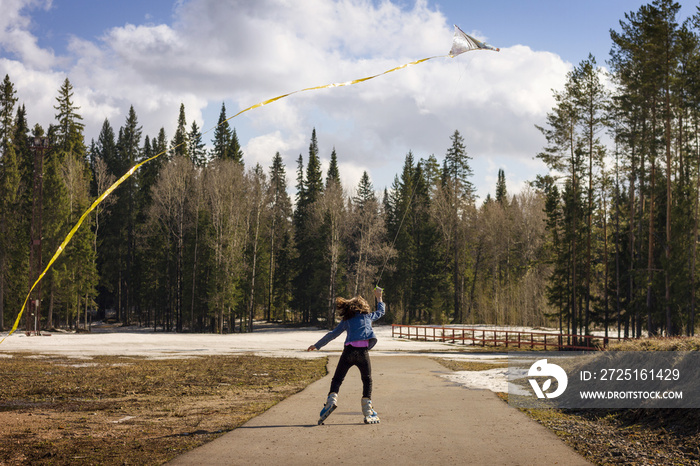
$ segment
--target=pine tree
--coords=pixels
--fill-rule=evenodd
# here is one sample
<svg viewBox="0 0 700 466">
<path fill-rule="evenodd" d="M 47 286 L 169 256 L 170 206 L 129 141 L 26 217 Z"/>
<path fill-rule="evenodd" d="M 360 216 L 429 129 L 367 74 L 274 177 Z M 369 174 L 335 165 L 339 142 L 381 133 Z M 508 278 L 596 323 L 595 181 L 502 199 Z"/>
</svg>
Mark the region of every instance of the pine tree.
<svg viewBox="0 0 700 466">
<path fill-rule="evenodd" d="M 421 159 L 420 163 L 423 168 L 423 170 L 427 185 L 432 189 L 436 187 L 440 183 L 442 174 L 442 170 L 438 161 L 434 154 L 432 154 L 426 159 Z"/>
<path fill-rule="evenodd" d="M 593 252 L 592 248 L 593 228 L 593 217 L 595 198 L 595 169 L 599 168 L 603 162 L 605 152 L 599 139 L 598 134 L 606 127 L 607 111 L 609 100 L 608 94 L 601 79 L 601 71 L 597 67 L 594 56 L 589 55 L 588 59 L 579 64 L 570 75 L 573 103 L 577 109 L 580 116 L 580 127 L 581 148 L 588 162 L 587 178 L 588 182 L 588 189 L 586 193 L 588 204 L 587 210 L 585 295 L 584 333 L 588 336 L 591 310 L 592 290 L 591 275 L 593 267 Z"/>
<path fill-rule="evenodd" d="M 290 251 L 283 248 L 290 248 L 288 236 L 291 225 L 292 210 L 291 201 L 287 193 L 286 176 L 286 170 L 281 155 L 277 151 L 270 169 L 269 197 L 271 201 L 271 207 L 269 227 L 270 258 L 268 280 L 268 297 L 267 320 L 279 319 L 278 311 L 285 311 L 289 303 L 289 289 L 291 278 L 288 273 L 284 273 L 286 269 L 285 259 L 289 257 Z M 286 319 L 284 313 L 281 318 Z"/>
<path fill-rule="evenodd" d="M 342 244 L 345 237 L 346 212 L 344 196 L 339 173 L 336 151 L 333 149 L 326 179 L 326 183 L 321 201 L 321 210 L 323 222 L 321 226 L 321 232 L 322 240 L 326 247 L 325 253 L 327 276 L 327 307 L 326 324 L 329 329 L 335 327 L 336 310 L 335 298 L 338 293 L 338 287 L 342 277 L 341 258 L 342 252 Z"/>
<path fill-rule="evenodd" d="M 507 192 L 505 176 L 503 169 L 499 169 L 498 173 L 498 177 L 496 189 L 496 202 L 502 205 L 507 204 L 508 199 L 507 198 Z"/>
<path fill-rule="evenodd" d="M 309 157 L 306 169 L 306 178 L 304 183 L 305 191 L 305 197 L 304 202 L 307 206 L 315 203 L 320 197 L 323 191 L 323 186 L 321 166 L 315 128 L 314 128 L 312 132 L 311 140 L 309 148 Z"/>
<path fill-rule="evenodd" d="M 470 179 L 474 175 L 469 163 L 470 158 L 467 154 L 463 139 L 458 130 L 456 130 L 450 138 L 452 143 L 445 156 L 442 175 L 443 185 L 451 185 L 450 189 L 456 197 L 463 202 L 473 202 L 474 196 L 474 187 Z"/>
<path fill-rule="evenodd" d="M 16 300 L 10 291 L 20 277 L 13 276 L 13 264 L 21 254 L 21 237 L 20 233 L 21 221 L 21 173 L 15 150 L 14 138 L 15 134 L 14 107 L 17 100 L 14 86 L 7 74 L 0 88 L 0 330 L 4 328 L 5 303 L 10 303 L 16 306 Z"/>
<path fill-rule="evenodd" d="M 568 274 L 566 300 L 570 305 L 569 315 L 571 322 L 571 332 L 576 335 L 582 330 L 584 320 L 580 318 L 579 298 L 581 285 L 580 281 L 581 265 L 580 237 L 582 229 L 581 182 L 583 166 L 583 153 L 577 131 L 582 120 L 581 109 L 575 104 L 575 82 L 571 71 L 567 76 L 567 82 L 563 91 L 554 91 L 555 108 L 547 115 L 547 128 L 536 126 L 544 134 L 548 144 L 538 156 L 552 171 L 564 174 L 563 212 L 565 232 L 562 239 L 565 244 L 564 249 L 571 252 L 558 258 L 566 263 L 555 264 L 555 268 L 566 269 Z M 556 280 L 558 276 L 553 276 L 551 280 Z"/>
<path fill-rule="evenodd" d="M 188 135 L 189 143 L 189 152 L 188 156 L 193 163 L 198 167 L 203 167 L 206 163 L 206 156 L 205 145 L 202 140 L 202 133 L 195 121 L 193 121 L 192 124 L 191 129 Z"/>
<path fill-rule="evenodd" d="M 74 93 L 73 87 L 67 77 L 59 90 L 59 95 L 56 99 L 58 104 L 54 107 L 58 112 L 55 116 L 58 123 L 55 128 L 53 135 L 55 139 L 55 145 L 64 153 L 68 153 L 77 154 L 81 156 L 85 155 L 85 149 L 83 137 L 84 124 L 82 122 L 82 116 L 75 112 L 81 108 L 74 105 L 73 100 Z"/>
<path fill-rule="evenodd" d="M 335 148 L 333 148 L 331 155 L 328 171 L 327 171 L 325 187 L 328 188 L 332 183 L 336 183 L 340 186 L 340 178 L 338 165 L 337 156 Z"/>
<path fill-rule="evenodd" d="M 6 75 L 0 87 L 0 142 L 2 142 L 3 155 L 11 141 L 14 131 L 15 105 L 18 99 L 16 96 L 16 91 L 13 84 L 10 80 L 9 75 Z"/>
<path fill-rule="evenodd" d="M 413 303 L 415 269 L 416 265 L 415 238 L 411 233 L 415 218 L 410 210 L 415 208 L 413 201 L 416 189 L 416 169 L 412 152 L 409 151 L 405 158 L 401 177 L 396 176 L 389 192 L 385 199 L 386 218 L 388 237 L 393 238 L 393 245 L 396 253 L 392 264 L 393 272 L 386 279 L 387 286 L 402 298 L 394 306 L 394 318 L 405 324 L 411 324 L 416 318 L 416 309 Z"/>
<path fill-rule="evenodd" d="M 239 164 L 243 164 L 243 152 L 236 132 L 235 128 L 232 129 L 230 143 L 227 151 L 229 159 L 230 158 Z"/>
<path fill-rule="evenodd" d="M 633 308 L 634 333 L 638 335 L 642 328 L 642 312 L 646 313 L 646 329 L 651 335 L 664 328 L 669 335 L 679 333 L 683 317 L 673 310 L 684 308 L 673 303 L 674 297 L 671 291 L 671 277 L 674 272 L 673 257 L 679 245 L 671 234 L 674 221 L 674 201 L 684 198 L 680 191 L 675 197 L 673 191 L 676 185 L 673 146 L 685 147 L 675 136 L 674 126 L 684 127 L 675 121 L 675 115 L 683 115 L 671 106 L 676 107 L 674 90 L 679 82 L 679 28 L 675 18 L 680 8 L 678 3 L 668 0 L 656 0 L 651 4 L 642 6 L 638 11 L 628 13 L 620 23 L 621 31 L 611 31 L 613 46 L 610 63 L 619 89 L 616 101 L 618 138 L 632 177 L 629 184 L 629 252 L 632 257 L 646 257 L 646 264 L 636 264 L 634 270 L 646 267 L 646 277 L 630 275 L 630 304 Z M 665 174 L 659 165 L 663 162 L 666 166 Z M 664 234 L 657 231 L 664 224 Z M 676 282 L 693 280 L 675 278 Z M 680 232 L 680 238 L 686 237 L 686 233 Z"/>
<path fill-rule="evenodd" d="M 114 308 L 112 293 L 115 289 L 116 278 L 113 277 L 118 267 L 118 259 L 117 250 L 120 236 L 119 234 L 118 221 L 113 221 L 108 214 L 102 219 L 96 218 L 103 221 L 103 232 L 99 239 L 100 247 L 97 256 L 97 267 L 101 281 L 98 302 L 101 309 Z M 95 153 L 96 165 L 104 164 L 104 173 L 99 176 L 95 173 L 93 177 L 95 184 L 95 196 L 102 194 L 97 186 L 97 182 L 101 178 L 106 179 L 110 177 L 114 179 L 123 173 L 123 167 L 119 161 L 114 131 L 108 119 L 105 118 L 95 146 Z M 116 203 L 121 195 L 122 190 L 118 190 L 105 199 L 102 204 L 103 208 L 110 203 Z"/>
<path fill-rule="evenodd" d="M 27 187 L 31 186 L 33 181 L 33 177 L 34 159 L 30 150 L 29 139 L 30 130 L 26 118 L 26 110 L 24 105 L 20 105 L 17 109 L 15 120 L 15 127 L 13 139 L 15 150 L 20 168 L 21 177 L 23 185 Z M 31 198 L 32 194 L 30 189 L 26 188 L 23 193 L 24 199 L 24 211 L 29 211 L 31 204 Z"/>
<path fill-rule="evenodd" d="M 73 87 L 67 78 L 60 89 L 55 108 L 58 112 L 56 116 L 57 124 L 49 129 L 49 139 L 54 142 L 54 149 L 48 152 L 45 180 L 43 225 L 49 248 L 42 248 L 50 258 L 52 256 L 67 233 L 80 217 L 89 204 L 90 173 L 83 133 L 82 117 L 76 112 L 79 108 L 72 103 Z M 52 270 L 49 286 L 49 309 L 47 323 L 51 327 L 55 305 L 60 305 L 58 312 L 63 311 L 66 325 L 72 327 L 75 319 L 79 317 L 80 310 L 91 305 L 97 282 L 97 275 L 93 255 L 94 233 L 91 227 L 92 218 L 85 220 L 86 225 L 77 230 L 63 256 Z M 47 257 L 43 263 L 49 262 Z"/>
<path fill-rule="evenodd" d="M 212 151 L 212 159 L 227 159 L 229 153 L 231 141 L 231 132 L 226 113 L 225 103 L 222 103 L 221 109 L 217 125 L 214 132 L 214 137 L 212 141 L 213 146 Z"/>
<path fill-rule="evenodd" d="M 443 165 L 442 181 L 441 186 L 442 192 L 445 197 L 445 205 L 449 211 L 447 223 L 451 223 L 448 236 L 451 255 L 447 266 L 452 270 L 453 288 L 453 313 L 455 321 L 461 322 L 463 307 L 463 288 L 466 259 L 465 253 L 466 233 L 465 225 L 468 218 L 469 209 L 473 207 L 474 199 L 474 187 L 470 180 L 473 173 L 469 163 L 470 158 L 467 154 L 461 134 L 456 129 L 451 137 L 452 145 L 447 151 Z M 443 231 L 448 226 L 444 224 Z"/>
<path fill-rule="evenodd" d="M 350 290 L 353 295 L 369 296 L 372 291 L 372 286 L 376 284 L 380 268 L 390 253 L 386 237 L 386 225 L 380 211 L 380 206 L 368 173 L 364 171 L 357 188 L 357 192 L 352 200 L 348 231 L 348 253 L 349 257 L 348 276 Z"/>
<path fill-rule="evenodd" d="M 179 112 L 178 121 L 175 133 L 170 145 L 170 157 L 182 156 L 187 157 L 189 150 L 189 144 L 188 135 L 186 127 L 187 127 L 184 104 L 181 104 Z"/>
<path fill-rule="evenodd" d="M 323 251 L 317 246 L 320 239 L 319 223 L 316 217 L 318 210 L 317 204 L 323 193 L 323 181 L 315 129 L 313 129 L 309 149 L 309 157 L 304 177 L 303 164 L 303 159 L 300 154 L 298 162 L 297 187 L 297 203 L 294 217 L 295 221 L 295 240 L 298 252 L 297 274 L 294 280 L 295 298 L 294 306 L 301 311 L 303 322 L 315 322 L 327 307 L 323 299 L 324 291 L 323 281 L 319 275 L 323 267 Z"/>
<path fill-rule="evenodd" d="M 69 230 L 68 224 L 71 216 L 68 190 L 61 176 L 61 170 L 62 162 L 58 151 L 49 151 L 44 163 L 43 196 L 42 229 L 42 263 L 46 264 L 60 244 Z M 58 292 L 66 289 L 62 286 L 68 279 L 69 273 L 64 256 L 54 264 L 42 282 L 42 293 L 47 296 L 49 301 L 46 325 L 49 329 L 54 327 L 54 311 L 56 307 L 61 307 L 66 302 L 66 295 Z M 43 133 L 43 129 L 37 126 L 34 131 L 35 136 Z M 49 137 L 52 135 L 50 128 Z"/>
<path fill-rule="evenodd" d="M 363 171 L 363 174 L 358 185 L 356 196 L 353 200 L 360 210 L 363 210 L 366 204 L 373 201 L 377 201 L 375 192 L 367 171 Z"/>
<path fill-rule="evenodd" d="M 131 312 L 134 306 L 134 291 L 137 287 L 134 278 L 135 273 L 134 266 L 136 259 L 136 220 L 138 216 L 137 193 L 139 189 L 137 176 L 130 176 L 119 188 L 119 202 L 113 210 L 113 217 L 119 223 L 115 225 L 115 231 L 119 232 L 117 247 L 120 256 L 117 262 L 120 266 L 121 281 L 118 286 L 119 294 L 119 316 L 124 318 L 127 325 L 131 323 Z M 117 143 L 118 157 L 121 167 L 126 171 L 135 165 L 140 158 L 140 150 L 142 130 L 133 107 L 131 105 L 124 125 L 120 130 L 120 137 Z"/>
</svg>

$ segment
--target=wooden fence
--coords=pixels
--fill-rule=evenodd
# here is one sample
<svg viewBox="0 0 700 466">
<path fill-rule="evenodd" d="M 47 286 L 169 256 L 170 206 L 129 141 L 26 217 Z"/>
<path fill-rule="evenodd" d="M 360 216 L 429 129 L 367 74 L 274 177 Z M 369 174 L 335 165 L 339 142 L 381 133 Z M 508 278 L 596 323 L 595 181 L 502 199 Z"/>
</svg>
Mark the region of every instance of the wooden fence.
<svg viewBox="0 0 700 466">
<path fill-rule="evenodd" d="M 499 329 L 473 328 L 392 324 L 392 337 L 422 341 L 434 341 L 474 346 L 537 349 L 556 351 L 561 350 L 594 350 L 606 348 L 610 343 L 630 339 L 623 337 L 580 335 Z"/>
</svg>

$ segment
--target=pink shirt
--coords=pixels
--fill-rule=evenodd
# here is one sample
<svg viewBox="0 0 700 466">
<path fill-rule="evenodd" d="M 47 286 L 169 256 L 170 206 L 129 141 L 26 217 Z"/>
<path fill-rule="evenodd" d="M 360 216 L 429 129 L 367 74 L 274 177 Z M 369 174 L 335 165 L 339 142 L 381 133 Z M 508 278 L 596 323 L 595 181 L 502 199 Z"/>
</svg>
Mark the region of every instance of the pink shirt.
<svg viewBox="0 0 700 466">
<path fill-rule="evenodd" d="M 346 343 L 345 347 L 346 346 L 350 345 L 354 347 L 361 348 L 365 348 L 369 347 L 369 340 L 357 340 L 359 341 L 354 341 Z"/>
</svg>

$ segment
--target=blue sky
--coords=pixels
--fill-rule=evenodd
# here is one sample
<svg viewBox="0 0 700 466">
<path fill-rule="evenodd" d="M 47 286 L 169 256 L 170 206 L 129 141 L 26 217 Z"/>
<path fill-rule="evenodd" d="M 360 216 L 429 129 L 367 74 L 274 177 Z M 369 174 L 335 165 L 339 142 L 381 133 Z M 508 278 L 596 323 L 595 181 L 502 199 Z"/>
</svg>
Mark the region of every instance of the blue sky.
<svg viewBox="0 0 700 466">
<path fill-rule="evenodd" d="M 473 52 L 451 59 L 437 59 L 354 86 L 297 94 L 232 120 L 243 145 L 248 167 L 258 162 L 267 168 L 276 150 L 283 155 L 291 182 L 299 153 L 306 156 L 312 127 L 317 129 L 321 155 L 326 162 L 335 146 L 345 187 L 351 192 L 366 169 L 378 190 L 390 186 L 409 149 L 418 160 L 432 154 L 442 160 L 455 128 L 462 133 L 475 173 L 474 181 L 481 199 L 494 190 L 498 168 L 504 168 L 510 192 L 515 192 L 545 168 L 533 158 L 545 142 L 533 125 L 542 124 L 553 103 L 550 90 L 561 86 L 569 69 L 592 53 L 600 65 L 605 65 L 611 45 L 609 29 L 619 29 L 619 21 L 646 2 L 628 0 L 554 1 L 430 1 L 308 0 L 286 1 L 158 0 L 2 0 L 5 15 L 0 20 L 0 74 L 9 74 L 29 112 L 29 123 L 50 124 L 58 85 L 68 76 L 75 88 L 75 97 L 86 123 L 86 139 L 95 138 L 106 117 L 115 129 L 123 124 L 129 105 L 133 105 L 146 134 L 154 136 L 161 126 L 171 138 L 180 102 L 185 104 L 189 124 L 193 118 L 204 131 L 215 126 L 222 102 L 230 115 L 257 102 L 298 89 L 373 75 L 412 60 L 448 53 L 454 24 L 502 49 L 500 53 Z M 695 12 L 695 5 L 683 5 L 680 20 Z"/>
</svg>

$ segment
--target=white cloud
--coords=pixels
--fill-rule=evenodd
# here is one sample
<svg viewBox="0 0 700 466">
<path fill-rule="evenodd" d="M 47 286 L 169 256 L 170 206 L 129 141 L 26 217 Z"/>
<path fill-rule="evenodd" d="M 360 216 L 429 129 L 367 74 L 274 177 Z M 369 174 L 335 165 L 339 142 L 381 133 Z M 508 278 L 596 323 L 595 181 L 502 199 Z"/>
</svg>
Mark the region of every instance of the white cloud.
<svg viewBox="0 0 700 466">
<path fill-rule="evenodd" d="M 32 25 L 30 17 L 25 12 L 33 8 L 42 8 L 47 9 L 51 8 L 52 0 L 2 0 L 2 13 L 0 17 L 0 49 L 7 53 L 15 55 L 22 63 L 31 68 L 43 70 L 48 70 L 58 62 L 52 51 L 43 49 L 38 46 L 36 37 L 30 31 Z"/>
<path fill-rule="evenodd" d="M 0 59 L 0 72 L 7 73 L 18 86 L 19 98 L 26 102 L 30 116 L 47 125 L 53 116 L 53 100 L 65 75 L 72 81 L 86 125 L 86 137 L 96 137 L 105 117 L 117 128 L 124 122 L 129 106 L 133 105 L 146 134 L 154 136 L 162 125 L 172 137 L 180 102 L 185 104 L 189 124 L 194 117 L 205 131 L 214 125 L 218 116 L 203 113 L 208 106 L 225 101 L 229 114 L 285 92 L 373 75 L 414 60 L 449 52 L 453 28 L 442 14 L 422 0 L 407 8 L 396 3 L 361 0 L 276 0 L 246 1 L 192 0 L 178 3 L 173 24 L 136 24 L 109 28 L 96 42 L 73 38 L 68 48 L 70 68 L 62 71 L 55 68 L 67 60 L 39 47 L 31 31 L 30 8 L 50 8 L 50 1 L 28 0 L 3 0 L 9 7 L 4 20 L 0 19 L 0 48 L 18 57 Z M 553 105 L 551 89 L 560 87 L 571 66 L 552 53 L 534 51 L 524 46 L 515 46 L 496 52 L 471 52 L 452 59 L 439 58 L 353 86 L 299 93 L 242 115 L 229 123 L 239 129 L 248 167 L 258 162 L 266 168 L 277 150 L 284 156 L 288 173 L 294 173 L 296 156 L 307 153 L 311 129 L 316 127 L 322 157 L 327 158 L 335 145 L 346 189 L 355 186 L 363 170 L 368 170 L 378 191 L 390 184 L 410 149 L 418 160 L 433 153 L 441 160 L 450 143 L 449 136 L 457 129 L 463 134 L 469 154 L 476 160 L 487 156 L 502 165 L 515 161 L 526 179 L 527 161 L 542 147 L 541 135 L 533 128 Z M 486 174 L 475 173 L 479 183 Z"/>
</svg>

